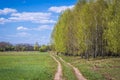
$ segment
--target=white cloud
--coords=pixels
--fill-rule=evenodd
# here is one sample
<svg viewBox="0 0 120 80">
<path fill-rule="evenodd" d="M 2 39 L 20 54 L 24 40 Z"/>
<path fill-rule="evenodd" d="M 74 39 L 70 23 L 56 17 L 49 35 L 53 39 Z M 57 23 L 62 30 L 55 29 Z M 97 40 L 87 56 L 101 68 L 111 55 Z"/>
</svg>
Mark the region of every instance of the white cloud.
<svg viewBox="0 0 120 80">
<path fill-rule="evenodd" d="M 26 32 L 19 32 L 21 33 L 17 33 L 13 35 L 8 35 L 8 37 L 30 37 L 32 35 Z"/>
<path fill-rule="evenodd" d="M 44 20 L 37 20 L 33 22 L 37 23 L 41 23 L 43 24 L 50 23 L 56 23 L 56 21 L 51 19 L 46 20 L 48 19 Z"/>
<path fill-rule="evenodd" d="M 4 18 L 0 18 L 0 24 L 4 24 L 6 21 L 6 19 Z"/>
<path fill-rule="evenodd" d="M 5 22 L 9 22 L 11 21 L 2 17 L 0 19 L 0 24 L 4 24 Z"/>
<path fill-rule="evenodd" d="M 36 28 L 31 29 L 33 30 L 52 30 L 54 28 L 48 25 L 42 25 Z"/>
<path fill-rule="evenodd" d="M 18 11 L 16 9 L 8 8 L 7 8 L 2 9 L 4 10 L 0 9 L 0 16 L 1 14 L 4 15 L 11 13 L 14 13 Z"/>
<path fill-rule="evenodd" d="M 75 6 L 73 5 L 69 6 L 58 6 L 60 7 L 54 6 L 49 8 L 49 11 L 56 12 L 54 13 L 59 13 L 63 11 L 64 11 L 69 8 L 70 9 L 71 9 Z"/>
<path fill-rule="evenodd" d="M 17 18 L 21 19 L 20 20 L 22 19 L 23 20 L 27 20 L 31 19 L 29 20 L 40 19 L 49 19 L 49 18 L 51 15 L 51 13 L 47 13 L 37 12 L 23 12 L 21 13 L 13 13 L 11 16 L 14 18 L 12 19 Z"/>
<path fill-rule="evenodd" d="M 25 32 L 20 32 L 22 33 L 17 33 L 18 36 L 22 37 L 26 37 L 30 36 L 30 34 Z"/>
<path fill-rule="evenodd" d="M 7 22 L 19 22 L 28 21 L 34 23 L 38 23 L 45 24 L 50 23 L 54 23 L 57 21 L 52 20 L 51 17 L 52 16 L 51 13 L 47 13 L 37 12 L 24 12 L 22 13 L 12 13 L 10 17 L 8 19 L 2 18 L 0 18 L 0 24 L 3 24 Z"/>
<path fill-rule="evenodd" d="M 28 28 L 22 26 L 20 26 L 16 28 L 18 29 L 16 30 L 28 30 Z"/>
<path fill-rule="evenodd" d="M 37 12 L 25 12 L 21 13 L 14 13 L 10 15 L 12 16 L 8 19 L 15 22 L 18 21 L 29 21 L 35 23 L 44 23 L 42 24 L 47 23 L 55 23 L 55 21 L 50 19 L 51 17 L 51 13 L 47 13 Z"/>
<path fill-rule="evenodd" d="M 17 27 L 17 30 L 33 30 L 37 31 L 48 30 L 52 30 L 54 28 L 48 25 L 42 25 L 40 26 L 39 26 L 35 28 L 29 28 L 21 26 Z"/>
<path fill-rule="evenodd" d="M 4 10 L 0 9 L 0 16 L 1 14 L 4 15 L 11 13 L 10 14 L 8 18 L 4 18 L 0 17 L 0 24 L 3 24 L 7 22 L 25 22 L 26 21 L 34 23 L 46 24 L 51 23 L 55 23 L 56 21 L 51 18 L 52 16 L 52 14 L 47 12 L 46 13 L 44 12 L 21 12 L 21 13 L 16 10 L 17 9 L 7 8 L 2 9 Z"/>
</svg>

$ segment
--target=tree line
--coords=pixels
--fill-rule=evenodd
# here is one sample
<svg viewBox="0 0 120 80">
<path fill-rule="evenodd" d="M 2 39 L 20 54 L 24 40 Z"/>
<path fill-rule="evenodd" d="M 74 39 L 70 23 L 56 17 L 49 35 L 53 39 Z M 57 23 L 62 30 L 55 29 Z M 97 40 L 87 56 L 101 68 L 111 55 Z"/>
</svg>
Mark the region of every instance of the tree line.
<svg viewBox="0 0 120 80">
<path fill-rule="evenodd" d="M 36 51 L 45 52 L 51 50 L 50 46 L 48 45 L 42 45 L 40 46 L 37 42 L 33 45 L 25 43 L 22 43 L 14 45 L 8 42 L 0 42 L 0 52 L 9 51 Z"/>
<path fill-rule="evenodd" d="M 68 9 L 61 13 L 61 14 L 53 30 L 52 35 L 52 45 L 54 46 L 54 50 L 59 53 L 61 53 L 67 55 L 79 55 L 83 58 L 89 58 L 91 55 L 94 59 L 95 58 L 98 56 L 103 56 L 101 57 L 108 56 L 120 56 L 120 1 L 118 0 L 79 0 L 73 9 Z"/>
</svg>

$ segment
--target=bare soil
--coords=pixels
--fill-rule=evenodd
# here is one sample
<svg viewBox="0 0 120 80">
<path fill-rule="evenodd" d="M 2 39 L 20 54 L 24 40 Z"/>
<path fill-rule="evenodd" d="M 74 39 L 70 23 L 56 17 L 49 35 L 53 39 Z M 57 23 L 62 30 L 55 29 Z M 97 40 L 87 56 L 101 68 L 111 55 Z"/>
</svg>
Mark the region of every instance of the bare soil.
<svg viewBox="0 0 120 80">
<path fill-rule="evenodd" d="M 66 63 L 73 68 L 75 74 L 78 80 L 87 80 L 81 73 L 78 69 L 78 68 L 75 67 L 69 63 L 65 62 L 61 57 L 59 57 L 61 61 L 64 61 L 62 62 Z"/>
<path fill-rule="evenodd" d="M 55 75 L 54 80 L 63 80 L 62 77 L 62 68 L 61 64 L 55 57 L 51 55 L 51 56 L 58 64 L 58 66 L 57 71 Z"/>
</svg>

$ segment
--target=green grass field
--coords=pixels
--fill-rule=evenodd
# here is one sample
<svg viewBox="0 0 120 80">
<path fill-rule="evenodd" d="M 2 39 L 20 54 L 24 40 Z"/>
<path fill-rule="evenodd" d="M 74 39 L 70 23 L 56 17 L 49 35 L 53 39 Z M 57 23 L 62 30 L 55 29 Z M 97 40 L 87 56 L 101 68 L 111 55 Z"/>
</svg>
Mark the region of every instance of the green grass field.
<svg viewBox="0 0 120 80">
<path fill-rule="evenodd" d="M 85 77 L 89 80 L 120 80 L 120 58 L 113 58 L 99 59 L 90 59 L 90 61 L 84 60 L 86 59 L 81 59 L 80 57 L 66 56 L 61 56 L 65 61 L 69 62 L 73 65 L 77 67 Z"/>
<path fill-rule="evenodd" d="M 32 52 L 0 52 L 0 80 L 53 80 L 55 74 L 57 69 L 57 63 L 50 57 L 48 53 Z M 91 59 L 88 61 L 79 57 L 69 56 L 65 56 L 61 55 L 61 56 L 65 61 L 69 62 L 80 70 L 83 75 L 89 80 L 119 80 L 120 78 L 120 58 L 115 58 L 97 59 Z M 63 78 L 66 80 L 77 80 L 72 70 L 72 68 L 65 63 L 60 61 L 61 60 L 57 57 L 56 57 L 61 63 L 62 64 L 63 72 Z"/>
<path fill-rule="evenodd" d="M 54 76 L 54 75 L 56 72 L 57 67 L 57 63 L 50 57 L 48 53 L 32 52 L 0 52 L 0 80 L 53 80 Z"/>
</svg>

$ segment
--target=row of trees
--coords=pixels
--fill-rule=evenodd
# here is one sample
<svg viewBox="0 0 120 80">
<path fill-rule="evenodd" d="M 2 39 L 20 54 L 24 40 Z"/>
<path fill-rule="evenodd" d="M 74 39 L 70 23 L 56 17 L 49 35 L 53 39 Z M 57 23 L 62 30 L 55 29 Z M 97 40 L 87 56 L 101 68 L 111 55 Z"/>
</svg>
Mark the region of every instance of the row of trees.
<svg viewBox="0 0 120 80">
<path fill-rule="evenodd" d="M 66 55 L 81 55 L 81 57 L 89 58 L 87 57 L 91 56 L 95 57 L 94 58 L 98 56 L 115 55 L 120 55 L 120 1 L 118 0 L 79 0 L 78 2 L 73 9 L 68 9 L 62 13 L 59 19 L 54 28 L 52 35 L 52 43 L 54 46 L 55 51 L 62 53 Z"/>
<path fill-rule="evenodd" d="M 1 52 L 6 51 L 38 51 L 45 52 L 49 50 L 50 50 L 50 46 L 45 45 L 39 46 L 40 45 L 36 42 L 34 45 L 26 44 L 21 43 L 21 44 L 12 45 L 11 43 L 7 42 L 0 42 L 0 50 Z"/>
<path fill-rule="evenodd" d="M 51 46 L 50 45 L 46 45 L 38 46 L 40 45 L 36 42 L 34 45 L 34 50 L 42 52 L 51 51 Z"/>
</svg>

